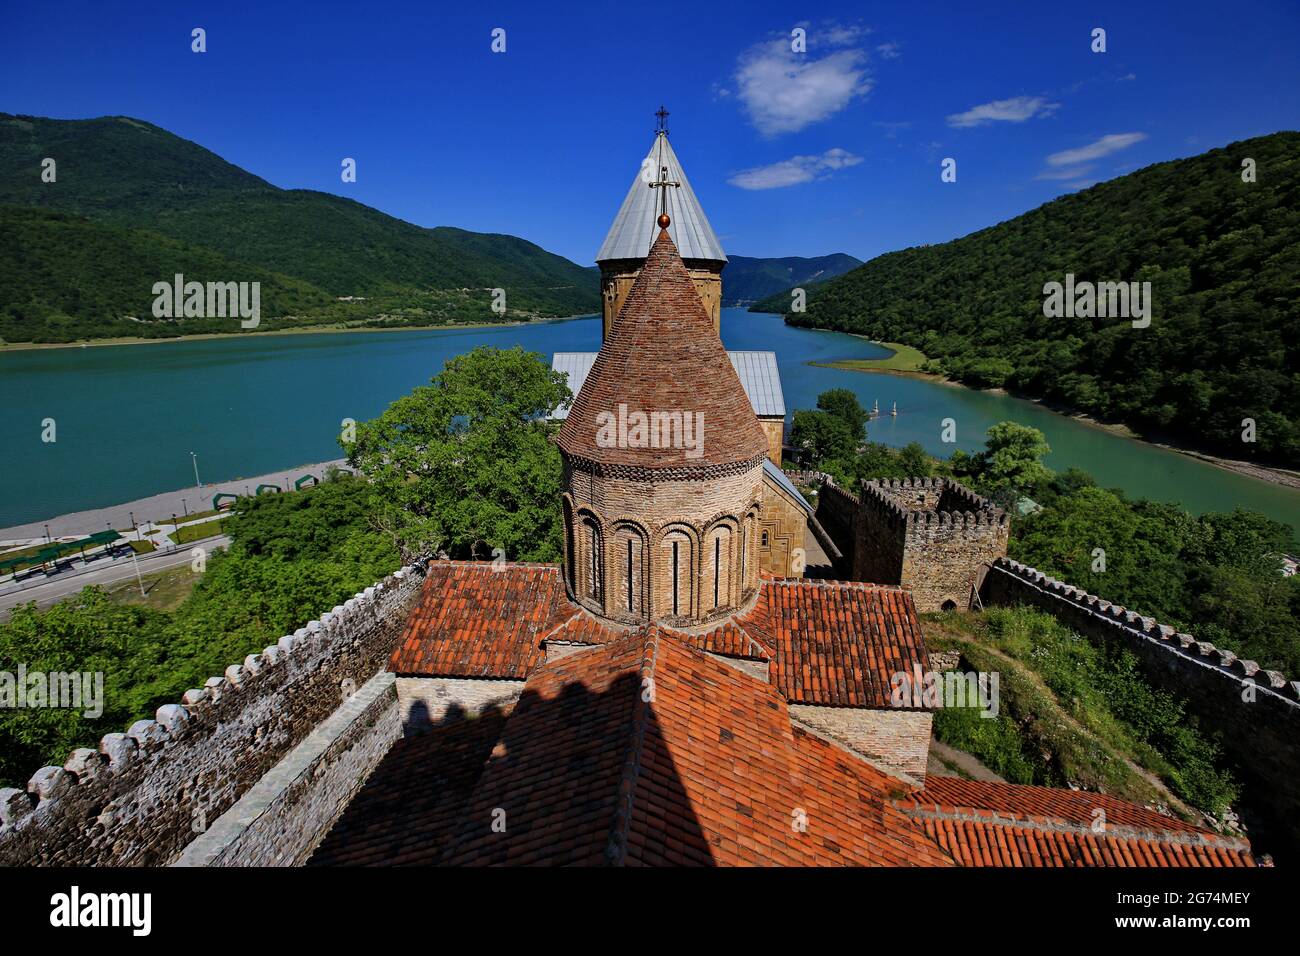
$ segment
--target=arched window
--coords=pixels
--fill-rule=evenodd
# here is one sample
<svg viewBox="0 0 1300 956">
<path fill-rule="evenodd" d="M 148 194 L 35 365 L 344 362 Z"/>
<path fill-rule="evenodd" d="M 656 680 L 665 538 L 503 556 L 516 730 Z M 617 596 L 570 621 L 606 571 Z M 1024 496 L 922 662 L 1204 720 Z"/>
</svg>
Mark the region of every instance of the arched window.
<svg viewBox="0 0 1300 956">
<path fill-rule="evenodd" d="M 616 530 L 612 552 L 609 583 L 610 589 L 610 611 L 621 615 L 640 616 L 644 610 L 643 588 L 644 584 L 644 539 L 636 529 L 626 526 Z"/>
<path fill-rule="evenodd" d="M 662 611 L 674 616 L 688 616 L 693 613 L 692 590 L 692 577 L 694 564 L 691 539 L 684 533 L 675 530 L 664 538 L 660 549 L 661 571 L 656 573 L 657 588 L 664 588 Z M 655 605 L 658 609 L 658 598 Z"/>
<path fill-rule="evenodd" d="M 733 559 L 732 550 L 733 534 L 729 527 L 719 527 L 711 534 L 709 549 L 707 554 L 709 583 L 711 587 L 711 609 L 729 606 L 732 602 L 731 588 Z"/>
<path fill-rule="evenodd" d="M 579 557 L 582 581 L 581 596 L 603 605 L 604 591 L 603 585 L 604 571 L 603 543 L 599 527 L 592 518 L 584 518 L 581 553 Z"/>
</svg>

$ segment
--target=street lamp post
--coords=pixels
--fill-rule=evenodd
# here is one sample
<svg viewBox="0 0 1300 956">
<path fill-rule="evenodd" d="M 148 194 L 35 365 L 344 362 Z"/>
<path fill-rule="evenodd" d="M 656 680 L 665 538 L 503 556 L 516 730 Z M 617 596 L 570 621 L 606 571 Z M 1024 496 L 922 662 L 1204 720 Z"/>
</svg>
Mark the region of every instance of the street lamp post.
<svg viewBox="0 0 1300 956">
<path fill-rule="evenodd" d="M 47 540 L 47 544 L 52 543 L 52 539 L 50 533 L 48 524 L 45 524 L 44 527 L 45 533 Z"/>
<path fill-rule="evenodd" d="M 138 561 L 134 549 L 132 549 L 131 554 L 135 571 L 137 575 L 137 579 L 140 591 L 142 597 L 147 597 L 146 591 L 142 581 L 140 570 L 138 566 Z"/>
<path fill-rule="evenodd" d="M 202 495 L 202 487 L 197 466 L 197 456 L 195 452 L 191 451 L 192 461 L 194 468 L 196 483 L 196 488 Z"/>
<path fill-rule="evenodd" d="M 183 506 L 184 514 L 188 519 L 188 510 L 186 500 L 185 498 L 182 498 L 182 504 Z"/>
<path fill-rule="evenodd" d="M 140 535 L 139 529 L 135 521 L 133 511 L 129 511 L 129 514 L 132 528 L 136 531 L 137 535 L 137 541 L 141 540 Z"/>
</svg>

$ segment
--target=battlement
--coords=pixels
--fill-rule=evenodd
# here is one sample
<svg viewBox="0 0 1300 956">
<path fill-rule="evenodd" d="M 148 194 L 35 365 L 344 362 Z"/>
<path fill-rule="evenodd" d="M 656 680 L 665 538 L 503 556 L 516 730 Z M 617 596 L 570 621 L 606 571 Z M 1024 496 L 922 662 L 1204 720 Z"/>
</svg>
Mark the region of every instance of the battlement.
<svg viewBox="0 0 1300 956">
<path fill-rule="evenodd" d="M 900 479 L 880 479 L 864 482 L 862 488 L 862 501 L 876 519 L 890 525 L 902 525 L 910 529 L 923 530 L 929 527 L 1006 528 L 1010 520 L 1004 511 L 954 480 L 942 477 L 915 477 Z"/>
<path fill-rule="evenodd" d="M 949 477 L 914 477 L 901 479 L 879 479 L 863 482 L 859 499 L 831 486 L 825 487 L 818 505 L 818 518 L 850 558 L 841 562 L 840 573 L 853 579 L 911 587 L 919 611 L 968 606 L 980 567 L 1006 553 L 1010 517 L 1002 510 Z M 844 514 L 853 511 L 851 520 Z"/>
<path fill-rule="evenodd" d="M 983 589 L 1000 598 L 1007 596 L 1034 597 L 1034 604 L 1064 604 L 1093 621 L 1113 626 L 1134 639 L 1143 638 L 1170 652 L 1204 667 L 1210 668 L 1233 680 L 1236 690 L 1246 680 L 1256 685 L 1257 692 L 1271 694 L 1281 698 L 1300 715 L 1300 680 L 1290 680 L 1277 671 L 1263 670 L 1254 661 L 1239 659 L 1236 654 L 1182 632 L 1047 575 L 1031 567 L 1003 557 L 993 565 Z M 1000 575 L 1016 579 L 1018 586 L 997 582 Z"/>
<path fill-rule="evenodd" d="M 384 667 L 398 637 L 410 603 L 424 579 L 426 561 L 400 569 L 275 643 L 183 694 L 181 702 L 160 706 L 153 720 L 139 720 L 124 733 L 105 734 L 98 747 L 73 750 L 63 765 L 36 770 L 25 789 L 0 789 L 0 865 L 161 865 L 174 861 L 193 840 Z"/>
<path fill-rule="evenodd" d="M 1207 730 L 1221 732 L 1224 748 L 1243 778 L 1253 783 L 1258 793 L 1269 795 L 1258 809 L 1267 815 L 1276 837 L 1300 851 L 1300 782 L 1294 771 L 1300 764 L 1300 682 L 1223 649 L 1005 557 L 991 564 L 979 588 L 983 604 L 1027 605 L 1049 613 L 1070 628 L 1098 643 L 1123 646 L 1135 654 L 1148 682 L 1182 700 Z"/>
</svg>

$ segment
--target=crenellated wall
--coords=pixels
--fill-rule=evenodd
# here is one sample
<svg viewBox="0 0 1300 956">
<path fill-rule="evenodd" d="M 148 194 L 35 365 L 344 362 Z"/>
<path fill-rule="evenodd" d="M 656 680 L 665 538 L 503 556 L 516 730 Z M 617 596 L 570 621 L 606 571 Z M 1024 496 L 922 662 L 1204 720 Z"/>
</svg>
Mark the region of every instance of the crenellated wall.
<svg viewBox="0 0 1300 956">
<path fill-rule="evenodd" d="M 309 624 L 207 681 L 203 688 L 186 691 L 181 703 L 159 707 L 155 720 L 139 720 L 124 733 L 105 734 L 97 749 L 76 749 L 62 767 L 44 767 L 32 776 L 26 790 L 0 789 L 0 865 L 161 865 L 173 862 L 196 836 L 202 833 L 386 666 L 411 602 L 425 576 L 423 561 L 394 573 Z M 290 802 L 307 807 L 322 802 L 300 789 Z M 382 704 L 383 715 L 397 714 L 395 693 L 389 706 Z M 296 827 L 294 814 L 285 813 L 285 826 Z M 273 844 L 263 828 L 259 839 Z"/>
<path fill-rule="evenodd" d="M 1262 670 L 1257 664 L 1098 597 L 1005 557 L 990 566 L 979 592 L 984 604 L 1028 605 L 1050 613 L 1067 626 L 1104 645 L 1118 643 L 1136 654 L 1148 682 L 1187 701 L 1188 712 L 1197 715 L 1205 729 L 1222 731 L 1225 750 L 1238 766 L 1241 776 L 1258 789 L 1260 809 L 1267 814 L 1278 839 L 1300 852 L 1300 681 L 1288 679 L 1279 672 Z"/>
<path fill-rule="evenodd" d="M 903 479 L 881 479 L 862 483 L 860 499 L 829 483 L 824 486 L 818 502 L 817 518 L 845 555 L 837 565 L 838 574 L 849 579 L 909 587 L 919 611 L 937 610 L 948 606 L 967 607 L 982 566 L 1006 554 L 1010 520 L 1004 512 L 958 483 L 946 478 L 919 477 Z"/>
<path fill-rule="evenodd" d="M 859 498 L 837 485 L 827 476 L 820 489 L 814 517 L 841 551 L 842 557 L 835 564 L 836 574 L 845 579 L 854 579 L 857 545 L 860 533 L 862 503 Z"/>
</svg>

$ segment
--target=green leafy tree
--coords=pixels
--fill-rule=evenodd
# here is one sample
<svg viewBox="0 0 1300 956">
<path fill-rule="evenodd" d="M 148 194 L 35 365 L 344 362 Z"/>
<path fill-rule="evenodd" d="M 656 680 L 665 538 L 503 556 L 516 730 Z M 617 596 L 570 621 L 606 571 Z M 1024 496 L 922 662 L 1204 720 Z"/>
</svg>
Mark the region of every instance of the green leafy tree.
<svg viewBox="0 0 1300 956">
<path fill-rule="evenodd" d="M 438 377 L 392 404 L 379 418 L 357 425 L 356 442 L 342 442 L 350 463 L 368 477 L 379 503 L 377 522 L 407 556 L 441 549 L 457 557 L 489 558 L 498 547 L 512 560 L 558 561 L 562 543 L 560 454 L 550 439 L 556 428 L 547 418 L 555 409 L 572 398 L 563 375 L 552 370 L 537 353 L 481 347 L 449 361 Z"/>
<path fill-rule="evenodd" d="M 842 473 L 855 454 L 856 443 L 851 426 L 840 416 L 824 411 L 797 410 L 793 417 L 790 434 L 791 444 L 805 452 L 813 466 L 834 473 L 837 469 Z"/>
<path fill-rule="evenodd" d="M 867 424 L 869 420 L 869 413 L 862 407 L 856 394 L 846 388 L 836 388 L 822 392 L 817 398 L 817 408 L 841 419 L 848 425 L 855 442 L 864 442 L 867 437 Z"/>
<path fill-rule="evenodd" d="M 1042 431 L 1007 420 L 989 428 L 984 450 L 972 456 L 953 456 L 953 468 L 961 475 L 972 478 L 981 491 L 1005 500 L 1021 495 L 1034 495 L 1054 474 L 1043 464 L 1042 459 L 1051 451 Z"/>
</svg>

